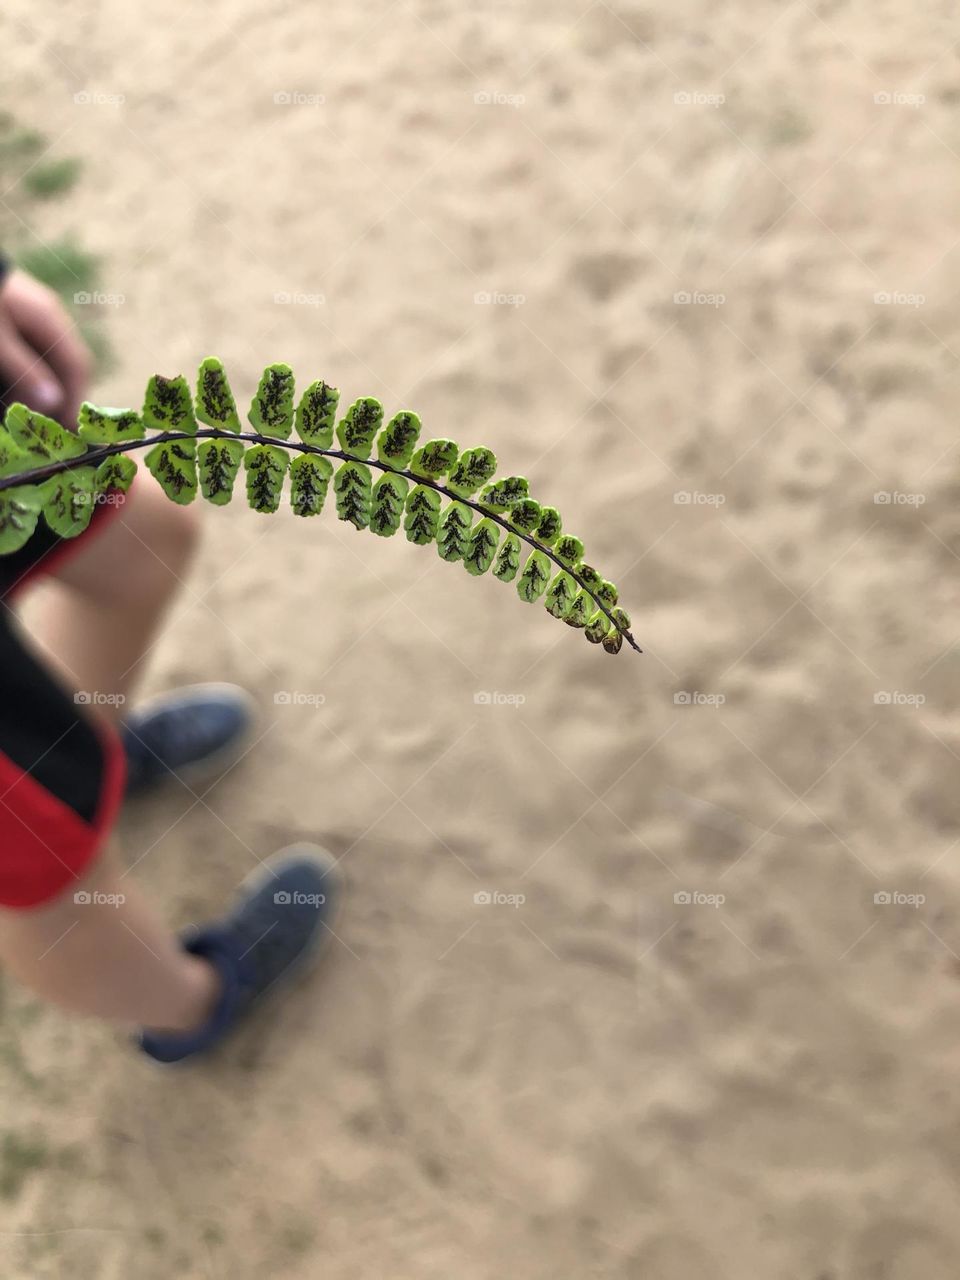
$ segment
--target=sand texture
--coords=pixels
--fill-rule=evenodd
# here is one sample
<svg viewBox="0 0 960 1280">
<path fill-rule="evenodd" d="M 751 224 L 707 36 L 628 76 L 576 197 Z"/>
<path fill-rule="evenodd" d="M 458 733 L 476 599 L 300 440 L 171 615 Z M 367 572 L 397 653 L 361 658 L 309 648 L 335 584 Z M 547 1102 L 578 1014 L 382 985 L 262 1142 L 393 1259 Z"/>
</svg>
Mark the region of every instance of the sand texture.
<svg viewBox="0 0 960 1280">
<path fill-rule="evenodd" d="M 610 658 L 491 578 L 476 581 L 429 549 L 370 537 L 334 520 L 212 509 L 204 547 L 155 654 L 146 690 L 211 678 L 243 683 L 259 701 L 261 738 L 246 760 L 201 800 L 177 787 L 126 812 L 121 833 L 138 874 L 178 924 L 212 913 L 259 857 L 294 839 L 319 839 L 344 858 L 349 900 L 326 962 L 205 1065 L 166 1073 L 136 1058 L 122 1034 L 42 1009 L 8 984 L 0 1054 L 3 1132 L 38 1143 L 35 1158 L 9 1155 L 0 1274 L 13 1280 L 307 1280 L 955 1280 L 960 1252 L 960 975 L 957 367 L 960 185 L 956 24 L 947 4 L 664 5 L 363 0 L 355 5 L 33 6 L 13 0 L 2 23 L 7 92 L 17 113 L 85 162 L 76 191 L 44 208 L 32 231 L 46 241 L 72 230 L 104 258 L 103 289 L 125 297 L 108 322 L 118 361 L 94 389 L 102 404 L 136 403 L 151 372 L 191 372 L 204 354 L 220 354 L 244 403 L 269 360 L 421 414 L 426 433 L 489 446 L 586 541 L 588 558 L 618 583 L 645 654 Z M 479 892 L 526 899 L 476 904 Z"/>
</svg>

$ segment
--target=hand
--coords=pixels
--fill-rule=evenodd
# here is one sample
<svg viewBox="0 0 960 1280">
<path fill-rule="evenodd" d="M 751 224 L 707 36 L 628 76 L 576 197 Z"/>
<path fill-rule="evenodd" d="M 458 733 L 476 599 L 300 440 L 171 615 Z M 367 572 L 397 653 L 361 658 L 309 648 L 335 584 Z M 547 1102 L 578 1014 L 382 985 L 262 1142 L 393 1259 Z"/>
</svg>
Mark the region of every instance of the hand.
<svg viewBox="0 0 960 1280">
<path fill-rule="evenodd" d="M 21 401 L 33 409 L 54 418 L 70 429 L 75 429 L 80 402 L 86 397 L 93 358 L 55 292 L 24 272 L 13 268 L 0 289 L 0 380 L 6 402 Z"/>
</svg>

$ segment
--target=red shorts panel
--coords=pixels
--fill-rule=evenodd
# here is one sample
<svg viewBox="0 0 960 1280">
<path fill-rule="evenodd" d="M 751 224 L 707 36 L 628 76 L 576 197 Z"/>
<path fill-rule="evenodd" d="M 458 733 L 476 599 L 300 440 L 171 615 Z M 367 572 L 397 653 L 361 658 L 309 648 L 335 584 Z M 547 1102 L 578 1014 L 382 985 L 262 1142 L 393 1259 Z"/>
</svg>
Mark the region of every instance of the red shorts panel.
<svg viewBox="0 0 960 1280">
<path fill-rule="evenodd" d="M 125 779 L 125 756 L 120 739 L 112 725 L 75 699 L 74 694 L 31 648 L 9 603 L 29 582 L 54 572 L 65 560 L 87 546 L 120 510 L 122 503 L 98 506 L 89 527 L 75 539 L 60 539 L 42 524 L 22 550 L 0 559 L 0 906 L 25 908 L 38 906 L 69 890 L 96 858 L 114 824 L 122 801 Z"/>
<path fill-rule="evenodd" d="M 45 786 L 6 755 L 0 756 L 0 906 L 25 908 L 41 905 L 67 890 L 91 866 L 112 829 L 122 801 L 125 777 L 125 756 L 119 737 L 110 725 L 104 724 L 100 729 L 103 770 L 96 808 L 91 822 L 80 816 L 70 803 Z"/>
</svg>

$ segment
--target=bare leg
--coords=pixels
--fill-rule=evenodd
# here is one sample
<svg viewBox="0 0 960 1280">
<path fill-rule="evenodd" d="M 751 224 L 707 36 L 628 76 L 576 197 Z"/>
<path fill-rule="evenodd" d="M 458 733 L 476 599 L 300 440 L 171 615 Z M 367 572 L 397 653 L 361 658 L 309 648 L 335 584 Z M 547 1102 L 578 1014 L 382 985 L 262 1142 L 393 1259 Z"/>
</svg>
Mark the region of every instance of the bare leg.
<svg viewBox="0 0 960 1280">
<path fill-rule="evenodd" d="M 53 575 L 55 582 L 32 634 L 47 660 L 61 669 L 71 688 L 117 697 L 117 702 L 100 704 L 103 712 L 118 718 L 144 666 L 144 660 L 171 601 L 185 576 L 197 538 L 197 516 L 191 508 L 177 507 L 166 498 L 148 475 L 139 477 L 129 500 L 114 518 Z"/>
<path fill-rule="evenodd" d="M 36 994 L 71 1011 L 125 1023 L 186 1032 L 204 1023 L 220 991 L 219 979 L 212 965 L 183 951 L 172 932 L 151 909 L 130 877 L 122 878 L 118 857 L 110 849 L 82 881 L 73 881 L 62 897 L 33 910 L 0 910 L 0 964 Z"/>
<path fill-rule="evenodd" d="M 212 965 L 184 952 L 174 934 L 153 911 L 129 876 L 122 879 L 116 852 L 107 851 L 82 881 L 76 881 L 55 901 L 30 910 L 0 910 L 0 962 L 36 994 L 73 1011 L 160 1029 L 187 1030 L 202 1024 L 216 1000 L 221 983 Z M 129 503 L 55 574 L 56 583 L 44 616 L 32 635 L 50 663 L 61 669 L 72 688 L 127 696 L 170 601 L 184 573 L 197 536 L 194 513 L 172 505 L 146 476 L 141 478 Z M 102 708 L 118 716 L 123 704 Z"/>
</svg>

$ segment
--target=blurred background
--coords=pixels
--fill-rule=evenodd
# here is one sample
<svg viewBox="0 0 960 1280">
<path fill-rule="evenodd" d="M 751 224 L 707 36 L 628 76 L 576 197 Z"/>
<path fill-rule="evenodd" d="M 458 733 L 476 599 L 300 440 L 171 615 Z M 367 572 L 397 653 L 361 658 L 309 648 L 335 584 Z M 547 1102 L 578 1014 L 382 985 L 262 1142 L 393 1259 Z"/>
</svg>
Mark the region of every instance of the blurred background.
<svg viewBox="0 0 960 1280">
<path fill-rule="evenodd" d="M 960 689 L 957 436 L 960 32 L 948 5 L 864 0 L 675 7 L 621 0 L 464 6 L 447 0 L 372 0 L 320 9 L 302 3 L 40 8 L 13 0 L 0 21 L 6 74 L 0 142 L 0 244 L 67 296 L 100 359 L 96 401 L 137 406 L 150 373 L 192 375 L 202 356 L 220 355 L 243 405 L 269 361 L 423 417 L 425 435 L 488 445 L 585 540 L 588 560 L 616 582 L 645 655 L 608 656 L 491 578 L 475 581 L 428 549 L 372 538 L 334 520 L 211 509 L 205 545 L 156 652 L 147 687 L 222 678 L 250 687 L 263 713 L 257 748 L 204 800 L 176 790 L 129 811 L 122 828 L 130 859 L 177 924 L 205 915 L 265 853 L 296 838 L 318 838 L 342 856 L 350 890 L 339 939 L 318 971 L 209 1064 L 167 1073 L 139 1061 L 118 1034 L 44 1010 L 8 985 L 0 1030 L 3 1277 L 275 1277 L 570 1280 L 938 1280 L 956 1275 L 960 1010 Z"/>
</svg>

